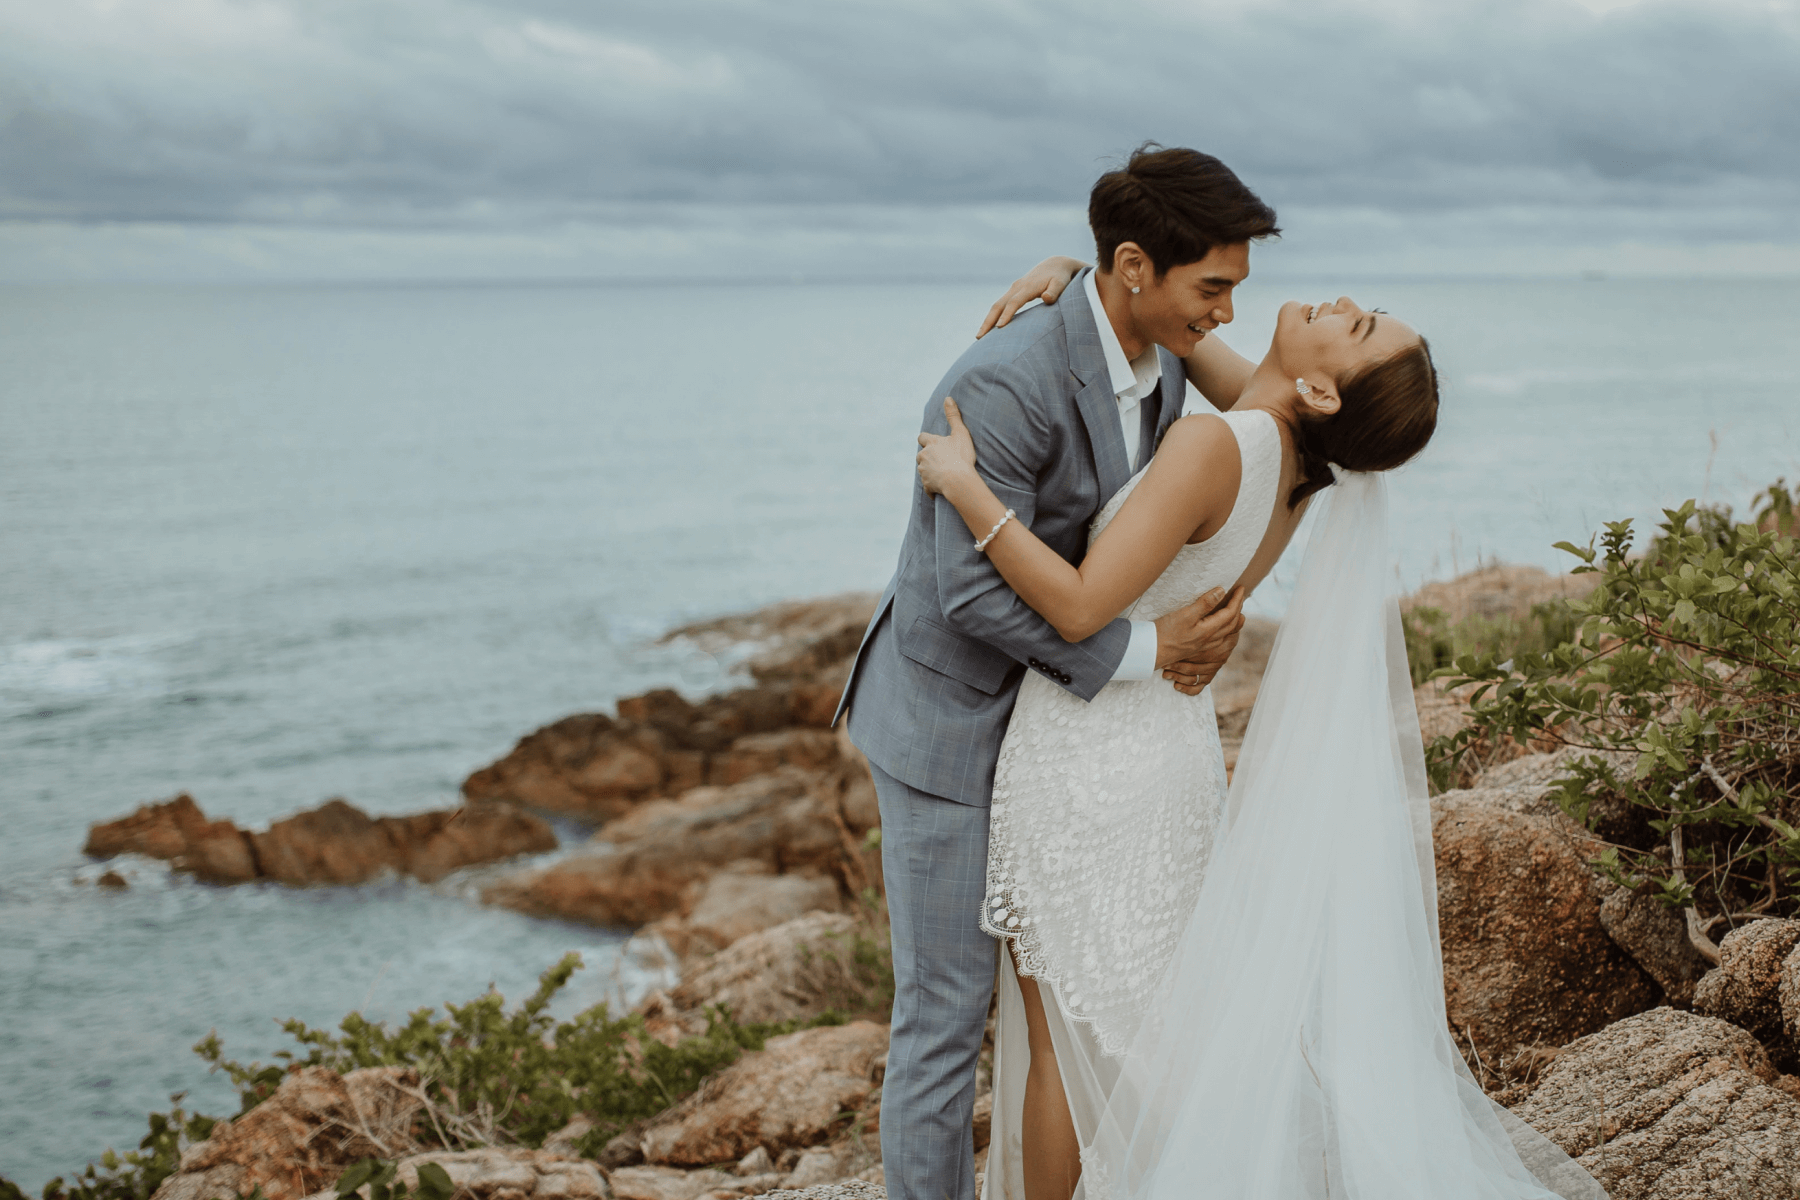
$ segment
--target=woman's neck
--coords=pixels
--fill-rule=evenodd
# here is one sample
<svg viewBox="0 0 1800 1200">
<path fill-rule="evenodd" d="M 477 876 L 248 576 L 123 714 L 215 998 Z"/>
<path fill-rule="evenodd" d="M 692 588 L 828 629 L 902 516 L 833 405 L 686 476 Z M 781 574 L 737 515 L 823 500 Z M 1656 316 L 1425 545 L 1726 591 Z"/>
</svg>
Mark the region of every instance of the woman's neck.
<svg viewBox="0 0 1800 1200">
<path fill-rule="evenodd" d="M 1274 419 L 1281 438 L 1283 494 L 1300 480 L 1300 461 L 1294 438 L 1298 400 L 1293 381 L 1287 378 L 1271 358 L 1263 361 L 1257 368 L 1232 408 L 1233 413 L 1257 410 L 1268 412 Z"/>
</svg>

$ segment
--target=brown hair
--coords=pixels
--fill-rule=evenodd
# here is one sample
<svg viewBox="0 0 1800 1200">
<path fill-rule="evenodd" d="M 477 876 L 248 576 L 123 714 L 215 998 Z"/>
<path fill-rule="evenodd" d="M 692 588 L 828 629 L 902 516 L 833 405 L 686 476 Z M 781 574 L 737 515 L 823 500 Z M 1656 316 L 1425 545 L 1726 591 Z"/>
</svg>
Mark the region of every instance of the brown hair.
<svg viewBox="0 0 1800 1200">
<path fill-rule="evenodd" d="M 1315 492 L 1334 483 L 1332 465 L 1356 472 L 1386 471 L 1404 464 L 1424 448 L 1435 431 L 1439 399 L 1437 378 L 1428 343 L 1422 336 L 1417 343 L 1357 372 L 1340 383 L 1340 409 L 1324 418 L 1301 418 L 1293 432 L 1304 479 L 1290 491 L 1290 509 Z"/>
<path fill-rule="evenodd" d="M 1243 184 L 1218 158 L 1186 148 L 1165 148 L 1148 141 L 1132 153 L 1125 168 L 1102 175 L 1090 194 L 1089 221 L 1096 240 L 1099 270 L 1110 273 L 1118 245 L 1132 241 L 1145 252 L 1158 279 L 1171 268 L 1203 260 L 1216 245 L 1242 243 L 1279 234 L 1275 212 Z"/>
</svg>

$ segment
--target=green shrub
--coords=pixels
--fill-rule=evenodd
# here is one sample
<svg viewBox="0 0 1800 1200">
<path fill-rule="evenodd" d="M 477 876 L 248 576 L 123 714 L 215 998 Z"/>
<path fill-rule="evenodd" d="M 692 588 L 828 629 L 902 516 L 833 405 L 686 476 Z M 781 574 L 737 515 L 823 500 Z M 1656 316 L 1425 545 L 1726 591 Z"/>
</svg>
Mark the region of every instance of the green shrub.
<svg viewBox="0 0 1800 1200">
<path fill-rule="evenodd" d="M 263 1101 L 289 1070 L 317 1064 L 341 1073 L 376 1066 L 407 1066 L 419 1071 L 429 1103 L 419 1137 L 453 1148 L 513 1142 L 535 1147 L 581 1112 L 596 1122 L 581 1148 L 591 1155 L 627 1124 L 658 1113 L 692 1092 L 702 1080 L 774 1036 L 807 1026 L 842 1023 L 835 1011 L 808 1022 L 741 1025 L 722 1008 L 710 1012 L 707 1032 L 668 1046 L 649 1034 L 640 1015 L 612 1018 L 603 1003 L 558 1024 L 546 1011 L 555 995 L 581 965 L 580 955 L 571 952 L 542 976 L 535 994 L 509 1013 L 500 994 L 492 991 L 463 1005 L 446 1004 L 441 1019 L 432 1008 L 417 1009 L 398 1029 L 351 1012 L 334 1033 L 291 1019 L 281 1024 L 305 1052 L 279 1051 L 280 1067 L 226 1060 L 216 1035 L 209 1035 L 194 1050 L 237 1085 L 244 1111 Z"/>
<path fill-rule="evenodd" d="M 641 1016 L 612 1017 L 603 1003 L 558 1024 L 546 1010 L 582 963 L 572 952 L 542 976 L 534 994 L 509 1013 L 502 996 L 492 991 L 464 1004 L 416 1010 L 396 1029 L 351 1012 L 333 1033 L 290 1018 L 281 1026 L 303 1049 L 277 1052 L 275 1065 L 228 1060 L 215 1033 L 193 1047 L 215 1070 L 223 1071 L 238 1090 L 240 1115 L 270 1097 L 291 1070 L 317 1064 L 341 1073 L 372 1066 L 404 1066 L 419 1070 L 429 1107 L 415 1133 L 422 1141 L 459 1149 L 494 1143 L 537 1145 L 581 1112 L 596 1123 L 577 1148 L 591 1157 L 627 1125 L 660 1112 L 695 1090 L 704 1079 L 775 1036 L 803 1028 L 842 1024 L 847 1018 L 833 1010 L 806 1021 L 740 1024 L 722 1007 L 709 1011 L 707 1031 L 669 1046 L 650 1035 Z M 59 1177 L 45 1186 L 42 1200 L 146 1200 L 177 1167 L 182 1149 L 209 1136 L 216 1119 L 184 1112 L 176 1093 L 171 1112 L 149 1114 L 149 1131 L 136 1152 L 119 1155 L 110 1150 L 70 1183 Z M 860 930 L 849 937 L 847 950 L 862 992 L 847 991 L 841 1000 L 850 1012 L 885 1012 L 892 1000 L 892 967 L 883 932 Z M 27 1200 L 23 1188 L 0 1177 L 0 1200 Z M 421 1189 L 415 1200 L 434 1200 Z"/>
<path fill-rule="evenodd" d="M 69 1183 L 59 1176 L 46 1184 L 42 1191 L 43 1200 L 147 1200 L 165 1179 L 176 1172 L 182 1149 L 209 1136 L 215 1119 L 185 1112 L 181 1105 L 184 1093 L 171 1095 L 171 1112 L 149 1114 L 149 1130 L 136 1151 L 118 1154 L 109 1148 L 98 1163 L 91 1163 Z M 0 1200 L 26 1200 L 26 1193 L 17 1185 L 0 1177 Z"/>
<path fill-rule="evenodd" d="M 1574 637 L 1577 619 L 1561 601 L 1535 604 L 1524 621 L 1506 614 L 1498 617 L 1469 616 L 1451 625 L 1443 610 L 1423 605 L 1403 614 L 1402 625 L 1413 683 L 1416 687 L 1454 665 L 1458 659 L 1469 656 L 1487 656 L 1503 662 L 1525 653 L 1542 653 Z"/>
<path fill-rule="evenodd" d="M 1552 649 L 1499 662 L 1494 653 L 1460 655 L 1444 674 L 1458 684 L 1474 684 L 1470 727 L 1431 746 L 1433 762 L 1453 761 L 1477 738 L 1546 742 L 1583 749 L 1555 786 L 1562 807 L 1609 842 L 1597 865 L 1620 885 L 1654 887 L 1666 903 L 1686 910 L 1698 945 L 1712 926 L 1745 915 L 1794 914 L 1800 872 L 1800 603 L 1800 545 L 1792 535 L 1792 498 L 1779 483 L 1762 494 L 1752 523 L 1731 523 L 1728 510 L 1703 510 L 1692 501 L 1666 514 L 1648 554 L 1633 557 L 1631 521 L 1609 523 L 1596 548 L 1558 544 L 1582 561 L 1575 571 L 1599 575 L 1599 586 L 1585 600 L 1565 602 L 1580 628 Z"/>
<path fill-rule="evenodd" d="M 416 1168 L 417 1186 L 414 1190 L 397 1181 L 397 1163 L 378 1160 L 365 1160 L 350 1167 L 337 1182 L 334 1193 L 342 1200 L 355 1194 L 363 1187 L 368 1187 L 368 1200 L 452 1200 L 457 1188 L 448 1173 L 441 1165 L 431 1162 L 422 1163 Z"/>
</svg>

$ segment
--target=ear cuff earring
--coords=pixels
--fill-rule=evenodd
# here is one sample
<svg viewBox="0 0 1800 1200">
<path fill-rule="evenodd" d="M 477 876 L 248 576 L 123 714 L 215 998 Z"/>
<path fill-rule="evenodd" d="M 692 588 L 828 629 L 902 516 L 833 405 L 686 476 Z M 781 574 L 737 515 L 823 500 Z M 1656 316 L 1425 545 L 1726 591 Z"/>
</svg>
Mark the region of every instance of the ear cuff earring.
<svg viewBox="0 0 1800 1200">
<path fill-rule="evenodd" d="M 1296 391 L 1303 400 L 1311 398 L 1312 390 L 1303 378 L 1296 378 L 1295 383 Z"/>
</svg>

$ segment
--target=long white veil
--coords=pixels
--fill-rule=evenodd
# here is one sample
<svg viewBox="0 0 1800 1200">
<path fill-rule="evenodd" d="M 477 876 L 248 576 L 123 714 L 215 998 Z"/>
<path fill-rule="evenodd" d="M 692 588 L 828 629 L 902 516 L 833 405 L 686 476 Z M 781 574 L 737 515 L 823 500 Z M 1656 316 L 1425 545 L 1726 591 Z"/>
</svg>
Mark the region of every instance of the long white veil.
<svg viewBox="0 0 1800 1200">
<path fill-rule="evenodd" d="M 1214 1197 L 1232 1200 L 1437 1200 L 1456 1198 L 1605 1200 L 1602 1188 L 1558 1149 L 1482 1094 L 1447 1034 L 1426 775 L 1396 602 L 1390 591 L 1386 488 L 1380 475 L 1348 474 L 1328 490 L 1247 731 L 1230 794 L 1231 823 L 1213 855 L 1190 928 L 1121 1071 L 1096 1137 L 1083 1151 L 1083 1190 L 1091 1200 Z"/>
</svg>

